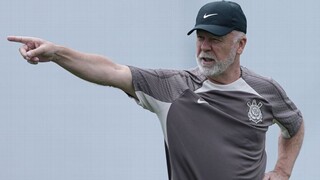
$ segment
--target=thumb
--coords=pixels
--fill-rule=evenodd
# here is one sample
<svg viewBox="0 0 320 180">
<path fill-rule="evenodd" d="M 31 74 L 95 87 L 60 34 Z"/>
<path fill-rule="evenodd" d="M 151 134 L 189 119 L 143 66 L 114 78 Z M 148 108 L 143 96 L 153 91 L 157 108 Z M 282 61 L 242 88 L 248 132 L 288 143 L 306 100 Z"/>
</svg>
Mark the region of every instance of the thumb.
<svg viewBox="0 0 320 180">
<path fill-rule="evenodd" d="M 36 57 L 44 53 L 44 48 L 42 48 L 41 46 L 37 48 L 29 51 L 26 53 L 27 57 L 30 58 Z"/>
<path fill-rule="evenodd" d="M 267 172 L 264 176 L 263 180 L 269 180 L 270 178 L 270 174 L 268 173 Z"/>
</svg>

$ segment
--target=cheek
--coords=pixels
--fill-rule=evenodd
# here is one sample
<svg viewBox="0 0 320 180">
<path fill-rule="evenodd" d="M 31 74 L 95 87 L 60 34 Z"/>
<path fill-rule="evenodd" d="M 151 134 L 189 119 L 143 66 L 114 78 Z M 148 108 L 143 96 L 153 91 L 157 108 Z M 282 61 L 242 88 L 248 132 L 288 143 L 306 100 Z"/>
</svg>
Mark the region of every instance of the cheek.
<svg viewBox="0 0 320 180">
<path fill-rule="evenodd" d="M 219 56 L 216 58 L 220 59 L 224 59 L 228 57 L 231 52 L 232 49 L 228 47 L 223 47 L 221 48 L 220 48 L 216 51 L 219 52 L 215 55 Z"/>
<path fill-rule="evenodd" d="M 201 52 L 201 49 L 197 44 L 196 48 L 196 52 L 197 58 Z"/>
</svg>

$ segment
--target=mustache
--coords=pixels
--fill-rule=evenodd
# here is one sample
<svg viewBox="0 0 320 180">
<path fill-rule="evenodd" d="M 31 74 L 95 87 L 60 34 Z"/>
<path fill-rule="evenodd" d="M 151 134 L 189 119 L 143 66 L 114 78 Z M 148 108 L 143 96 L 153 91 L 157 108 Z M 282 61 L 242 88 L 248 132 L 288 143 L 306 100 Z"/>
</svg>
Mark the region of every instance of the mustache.
<svg viewBox="0 0 320 180">
<path fill-rule="evenodd" d="M 213 55 L 208 53 L 202 52 L 198 55 L 198 59 L 203 59 L 204 58 L 216 60 L 217 58 Z"/>
</svg>

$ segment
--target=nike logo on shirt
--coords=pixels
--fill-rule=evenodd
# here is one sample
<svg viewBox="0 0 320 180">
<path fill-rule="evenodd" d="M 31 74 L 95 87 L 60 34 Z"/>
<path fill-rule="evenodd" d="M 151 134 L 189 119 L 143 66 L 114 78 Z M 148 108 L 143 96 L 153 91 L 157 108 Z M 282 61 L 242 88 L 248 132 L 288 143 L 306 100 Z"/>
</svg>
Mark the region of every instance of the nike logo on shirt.
<svg viewBox="0 0 320 180">
<path fill-rule="evenodd" d="M 201 99 L 198 99 L 197 102 L 199 104 L 209 104 L 209 103 Z"/>
</svg>

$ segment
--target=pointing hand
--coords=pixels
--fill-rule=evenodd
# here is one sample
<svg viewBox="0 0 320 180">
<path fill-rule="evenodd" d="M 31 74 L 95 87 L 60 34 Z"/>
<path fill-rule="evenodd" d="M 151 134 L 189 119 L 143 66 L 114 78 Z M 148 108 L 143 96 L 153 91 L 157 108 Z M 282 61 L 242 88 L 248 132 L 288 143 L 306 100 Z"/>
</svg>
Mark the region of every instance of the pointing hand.
<svg viewBox="0 0 320 180">
<path fill-rule="evenodd" d="M 23 45 L 19 48 L 20 53 L 23 57 L 25 59 L 31 64 L 38 64 L 38 62 L 46 62 L 54 60 L 56 46 L 52 43 L 41 39 L 32 37 L 14 36 L 9 36 L 7 37 L 8 41 L 22 43 Z"/>
</svg>

